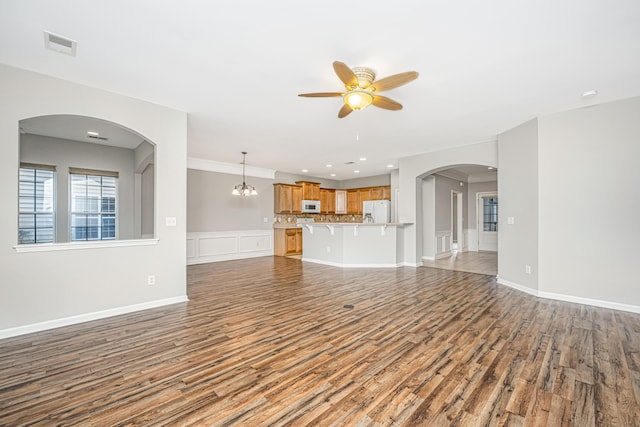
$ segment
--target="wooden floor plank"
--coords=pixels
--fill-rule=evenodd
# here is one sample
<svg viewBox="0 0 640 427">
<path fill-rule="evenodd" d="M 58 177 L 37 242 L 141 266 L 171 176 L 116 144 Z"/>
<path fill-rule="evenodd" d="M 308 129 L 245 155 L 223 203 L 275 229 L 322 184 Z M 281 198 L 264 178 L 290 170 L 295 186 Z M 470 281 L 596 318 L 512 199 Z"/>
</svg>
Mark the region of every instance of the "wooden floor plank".
<svg viewBox="0 0 640 427">
<path fill-rule="evenodd" d="M 266 257 L 187 267 L 189 302 L 32 334 L 0 341 L 0 425 L 184 425 L 247 425 L 264 426 L 309 425 L 557 426 L 640 425 L 640 315 L 542 299 L 497 285 L 493 276 L 429 268 L 341 269 L 280 257 Z"/>
</svg>

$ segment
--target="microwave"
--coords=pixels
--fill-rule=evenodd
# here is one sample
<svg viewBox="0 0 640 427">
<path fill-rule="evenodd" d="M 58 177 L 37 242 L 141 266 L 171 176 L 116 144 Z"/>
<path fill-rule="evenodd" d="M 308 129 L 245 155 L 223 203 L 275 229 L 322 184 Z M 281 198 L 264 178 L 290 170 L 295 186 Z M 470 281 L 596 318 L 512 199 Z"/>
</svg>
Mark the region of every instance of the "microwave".
<svg viewBox="0 0 640 427">
<path fill-rule="evenodd" d="M 320 213 L 320 201 L 308 200 L 302 200 L 302 205 L 301 209 L 302 213 Z"/>
</svg>

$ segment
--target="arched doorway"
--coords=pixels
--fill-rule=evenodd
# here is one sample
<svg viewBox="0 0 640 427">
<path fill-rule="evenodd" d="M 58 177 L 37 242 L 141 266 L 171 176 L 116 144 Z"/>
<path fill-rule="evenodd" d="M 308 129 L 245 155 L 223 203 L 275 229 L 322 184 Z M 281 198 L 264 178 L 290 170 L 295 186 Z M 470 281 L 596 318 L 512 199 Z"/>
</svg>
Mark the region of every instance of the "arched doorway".
<svg viewBox="0 0 640 427">
<path fill-rule="evenodd" d="M 416 216 L 421 242 L 421 264 L 424 266 L 497 275 L 497 170 L 491 165 L 450 165 L 426 172 L 419 177 L 420 206 L 416 206 L 421 214 Z M 495 242 L 494 246 L 490 246 L 489 242 Z"/>
</svg>

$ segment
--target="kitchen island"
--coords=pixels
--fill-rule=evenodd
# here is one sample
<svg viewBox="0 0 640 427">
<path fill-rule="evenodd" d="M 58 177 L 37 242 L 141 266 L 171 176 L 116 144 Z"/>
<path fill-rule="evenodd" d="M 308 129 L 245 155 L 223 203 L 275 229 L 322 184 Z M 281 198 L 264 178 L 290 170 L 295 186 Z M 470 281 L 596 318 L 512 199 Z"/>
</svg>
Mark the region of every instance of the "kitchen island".
<svg viewBox="0 0 640 427">
<path fill-rule="evenodd" d="M 302 225 L 303 240 L 302 260 L 312 262 L 342 267 L 397 267 L 403 265 L 403 227 L 409 224 L 401 223 L 335 223 L 315 222 Z"/>
</svg>

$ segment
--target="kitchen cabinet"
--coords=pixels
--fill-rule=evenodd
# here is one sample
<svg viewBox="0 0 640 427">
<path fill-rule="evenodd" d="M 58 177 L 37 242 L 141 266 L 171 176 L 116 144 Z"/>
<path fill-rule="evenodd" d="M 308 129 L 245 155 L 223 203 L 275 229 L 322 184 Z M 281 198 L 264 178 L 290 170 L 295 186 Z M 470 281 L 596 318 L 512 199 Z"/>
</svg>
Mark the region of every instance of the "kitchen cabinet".
<svg viewBox="0 0 640 427">
<path fill-rule="evenodd" d="M 302 190 L 302 200 L 306 200 L 321 201 L 320 194 L 320 183 L 304 181 L 296 181 L 297 185 L 301 186 Z"/>
<path fill-rule="evenodd" d="M 287 213 L 292 214 L 297 213 L 301 213 L 302 189 L 300 186 L 279 183 L 274 185 L 274 214 L 280 214 Z"/>
<path fill-rule="evenodd" d="M 371 200 L 377 201 L 378 200 L 383 200 L 383 187 L 371 187 L 370 192 Z"/>
<path fill-rule="evenodd" d="M 274 228 L 274 255 L 279 256 L 283 256 L 301 254 L 302 252 L 302 229 L 297 227 L 292 227 L 288 228 Z"/>
<path fill-rule="evenodd" d="M 362 202 L 367 201 L 373 200 L 371 196 L 371 188 L 362 188 L 358 189 L 360 206 L 361 206 Z M 361 211 L 362 210 L 362 206 L 359 207 Z"/>
<path fill-rule="evenodd" d="M 338 214 L 346 214 L 347 212 L 347 191 L 345 190 L 335 190 L 335 213 Z"/>
<path fill-rule="evenodd" d="M 391 200 L 391 187 L 389 186 L 383 186 L 382 189 L 382 200 Z"/>
<path fill-rule="evenodd" d="M 353 215 L 357 214 L 361 214 L 362 210 L 362 204 L 359 197 L 359 192 L 356 188 L 352 190 L 347 190 L 347 214 L 351 214 Z"/>
<path fill-rule="evenodd" d="M 336 190 L 332 189 L 324 189 L 320 188 L 320 206 L 322 214 L 332 214 L 336 213 L 336 195 L 335 197 Z"/>
</svg>

